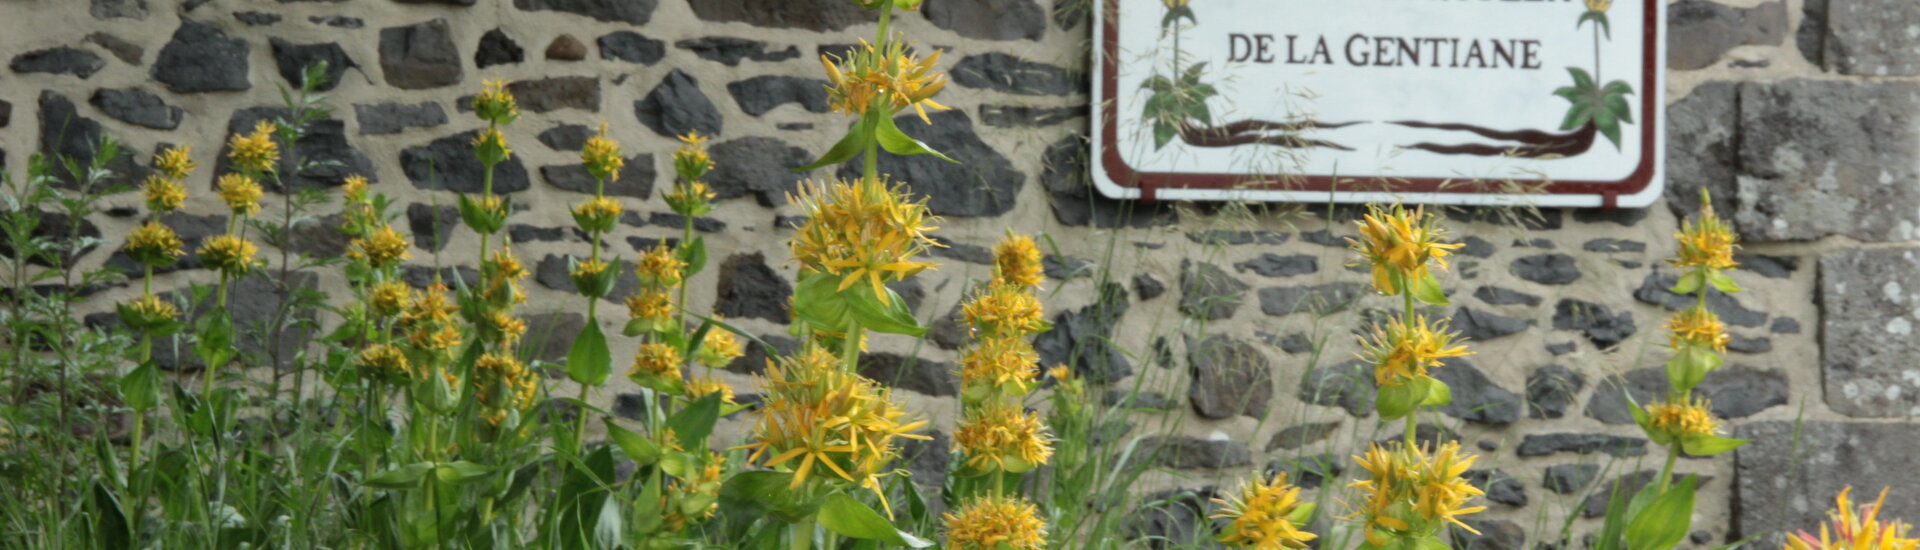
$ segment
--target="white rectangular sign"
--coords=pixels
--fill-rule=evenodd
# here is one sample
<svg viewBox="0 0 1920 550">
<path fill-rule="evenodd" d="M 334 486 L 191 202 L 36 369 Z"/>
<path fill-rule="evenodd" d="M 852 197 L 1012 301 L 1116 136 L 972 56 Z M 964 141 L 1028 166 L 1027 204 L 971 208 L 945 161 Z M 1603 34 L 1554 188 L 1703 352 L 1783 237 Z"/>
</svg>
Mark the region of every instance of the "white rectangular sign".
<svg viewBox="0 0 1920 550">
<path fill-rule="evenodd" d="M 1093 180 L 1107 197 L 1182 200 L 1377 201 L 1399 199 L 1428 203 L 1644 207 L 1660 195 L 1663 180 L 1664 0 L 1102 0 L 1095 29 Z"/>
</svg>

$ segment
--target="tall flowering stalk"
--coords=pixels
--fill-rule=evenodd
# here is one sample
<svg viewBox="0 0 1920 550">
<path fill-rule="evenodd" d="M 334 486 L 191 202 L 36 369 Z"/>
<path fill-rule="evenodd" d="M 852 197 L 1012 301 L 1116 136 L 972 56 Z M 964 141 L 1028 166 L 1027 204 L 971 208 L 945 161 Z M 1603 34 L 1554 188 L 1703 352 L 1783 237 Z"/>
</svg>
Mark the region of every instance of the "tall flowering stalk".
<svg viewBox="0 0 1920 550">
<path fill-rule="evenodd" d="M 197 321 L 196 332 L 201 357 L 205 360 L 202 395 L 211 392 L 218 369 L 234 357 L 232 320 L 226 308 L 228 288 L 233 282 L 247 275 L 262 263 L 256 256 L 259 248 L 245 237 L 245 218 L 258 213 L 263 192 L 260 181 L 265 177 L 279 183 L 280 145 L 273 139 L 279 124 L 262 119 L 249 134 L 236 134 L 230 137 L 228 161 L 235 171 L 222 176 L 216 182 L 216 192 L 231 212 L 225 234 L 205 240 L 197 254 L 203 265 L 220 273 L 215 307 Z"/>
<path fill-rule="evenodd" d="M 1447 358 L 1471 355 L 1465 346 L 1456 344 L 1457 335 L 1448 331 L 1447 321 L 1432 321 L 1415 310 L 1416 302 L 1442 306 L 1449 302 L 1432 269 L 1447 269 L 1446 255 L 1463 245 L 1442 242 L 1447 232 L 1436 226 L 1433 216 L 1420 208 L 1410 209 L 1398 204 L 1388 207 L 1374 205 L 1359 224 L 1360 238 L 1352 241 L 1353 248 L 1370 269 L 1374 288 L 1385 296 L 1403 296 L 1403 313 L 1398 318 L 1375 324 L 1370 335 L 1358 339 L 1367 352 L 1359 356 L 1373 363 L 1378 391 L 1375 407 L 1383 422 L 1406 417 L 1404 440 L 1386 444 L 1370 444 L 1367 453 L 1353 458 L 1369 475 L 1348 485 L 1363 491 L 1363 499 L 1350 505 L 1349 519 L 1359 519 L 1365 539 L 1362 549 L 1447 547 L 1440 534 L 1449 524 L 1478 534 L 1457 517 L 1483 511 L 1484 506 L 1469 506 L 1472 498 L 1483 493 L 1460 477 L 1478 458 L 1461 450 L 1456 441 L 1430 447 L 1417 441 L 1418 408 L 1450 403 L 1450 389 L 1427 373 Z"/>
<path fill-rule="evenodd" d="M 1014 492 L 1024 473 L 1048 463 L 1053 451 L 1051 439 L 1039 414 L 1025 410 L 1022 399 L 1039 384 L 1038 357 L 1029 338 L 1050 328 L 1036 292 L 1043 279 L 1040 252 L 1031 236 L 1009 233 L 995 249 L 995 273 L 989 281 L 974 290 L 970 301 L 962 307 L 962 316 L 977 341 L 964 353 L 961 374 L 963 416 L 954 434 L 962 455 L 959 476 L 986 480 L 984 490 L 970 486 L 949 497 L 962 502 L 958 510 L 945 516 L 950 547 L 990 549 L 1001 543 L 1014 548 L 1044 548 L 1046 520 L 1033 505 Z"/>
<path fill-rule="evenodd" d="M 142 185 L 145 202 L 152 216 L 128 236 L 123 251 L 143 268 L 141 297 L 116 306 L 117 315 L 125 325 L 140 334 L 139 357 L 135 367 L 121 378 L 120 385 L 122 398 L 134 412 L 129 465 L 140 472 L 147 412 L 159 405 L 162 383 L 158 369 L 151 358 L 155 338 L 170 336 L 180 330 L 179 313 L 173 302 L 153 294 L 153 269 L 173 265 L 184 255 L 183 243 L 173 229 L 159 221 L 159 216 L 174 212 L 183 206 L 186 196 L 184 181 L 196 167 L 188 147 L 168 148 L 152 160 L 158 174 L 150 176 Z M 128 482 L 134 486 L 133 513 L 131 517 L 136 532 L 145 515 L 147 478 L 143 476 Z"/>
<path fill-rule="evenodd" d="M 581 157 L 582 165 L 595 181 L 595 193 L 570 210 L 578 228 L 588 235 L 591 249 L 588 261 L 578 262 L 569 257 L 569 270 L 576 289 L 586 300 L 586 318 L 595 337 L 600 335 L 597 307 L 600 299 L 610 294 L 621 268 L 619 258 L 602 261 L 601 251 L 604 235 L 612 230 L 624 210 L 624 205 L 618 200 L 605 195 L 606 181 L 617 181 L 625 161 L 621 154 L 619 144 L 607 136 L 607 126 L 603 121 L 597 135 L 585 141 Z M 601 349 L 589 351 L 596 356 L 583 358 L 579 365 L 570 364 L 569 375 L 580 386 L 580 401 L 585 401 L 591 389 L 604 383 L 610 369 L 610 359 L 602 336 L 597 340 Z M 587 415 L 582 414 L 577 417 L 575 441 L 584 441 Z"/>
</svg>

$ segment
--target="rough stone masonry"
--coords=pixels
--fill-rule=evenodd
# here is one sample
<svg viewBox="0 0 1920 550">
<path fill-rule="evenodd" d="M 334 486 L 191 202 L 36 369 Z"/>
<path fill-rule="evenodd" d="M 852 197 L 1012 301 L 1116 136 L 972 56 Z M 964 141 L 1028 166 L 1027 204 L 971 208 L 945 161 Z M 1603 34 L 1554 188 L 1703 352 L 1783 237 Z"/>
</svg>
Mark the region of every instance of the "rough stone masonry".
<svg viewBox="0 0 1920 550">
<path fill-rule="evenodd" d="M 1626 414 L 1626 395 L 1644 401 L 1664 392 L 1662 318 L 1688 300 L 1667 292 L 1672 235 L 1704 186 L 1746 241 L 1736 278 L 1749 292 L 1709 304 L 1733 326 L 1732 356 L 1702 387 L 1735 436 L 1756 440 L 1735 454 L 1682 461 L 1679 471 L 1706 476 L 1690 546 L 1709 547 L 1778 528 L 1812 527 L 1838 487 L 1898 484 L 1888 512 L 1920 520 L 1920 492 L 1907 483 L 1920 433 L 1920 350 L 1913 333 L 1920 316 L 1920 119 L 1920 5 L 1908 0 L 1680 0 L 1669 5 L 1668 200 L 1647 210 L 1449 211 L 1448 223 L 1468 247 L 1445 281 L 1456 305 L 1439 311 L 1472 337 L 1476 355 L 1436 370 L 1455 390 L 1442 427 L 1421 437 L 1463 439 L 1484 455 L 1474 473 L 1492 505 L 1467 547 L 1518 549 L 1556 541 L 1534 519 L 1576 516 L 1576 533 L 1597 528 L 1602 486 L 1645 483 L 1660 465 Z M 677 237 L 680 223 L 659 198 L 675 133 L 712 133 L 720 209 L 694 223 L 715 259 L 691 284 L 693 299 L 785 348 L 793 267 L 783 244 L 795 220 L 782 197 L 800 181 L 844 172 L 788 173 L 834 141 L 849 120 L 829 112 L 817 56 L 842 52 L 874 29 L 870 15 L 839 0 L 350 0 L 268 3 L 238 0 L 0 0 L 0 167 L 20 178 L 29 153 L 85 155 L 101 136 L 116 137 L 139 154 L 113 167 L 123 183 L 144 177 L 148 153 L 166 144 L 191 144 L 207 167 L 228 133 L 280 112 L 278 94 L 312 61 L 329 62 L 328 115 L 293 152 L 337 164 L 290 178 L 291 187 L 329 189 L 360 173 L 397 201 L 417 245 L 408 279 L 424 285 L 439 264 L 447 277 L 470 277 L 474 236 L 458 225 L 453 193 L 476 191 L 480 175 L 465 146 L 476 128 L 465 99 L 486 79 L 510 79 L 527 116 L 507 130 L 516 152 L 494 185 L 520 205 L 508 229 L 520 255 L 537 267 L 530 316 L 539 356 L 557 363 L 585 320 L 565 274 L 566 257 L 589 252 L 564 210 L 590 187 L 576 163 L 582 140 L 603 120 L 633 156 L 611 192 L 629 205 L 608 250 L 622 255 Z M 987 276 L 988 248 L 1006 228 L 1046 234 L 1054 331 L 1039 342 L 1042 355 L 1120 390 L 1140 381 L 1146 393 L 1107 392 L 1105 404 L 1132 409 L 1134 432 L 1177 475 L 1153 474 L 1142 488 L 1177 493 L 1191 510 L 1144 518 L 1136 535 L 1179 533 L 1204 520 L 1206 496 L 1257 469 L 1288 470 L 1303 484 L 1338 487 L 1357 443 L 1388 437 L 1367 414 L 1374 389 L 1350 342 L 1354 327 L 1394 306 L 1368 295 L 1344 248 L 1354 209 L 1309 208 L 1290 216 L 1205 205 L 1133 204 L 1100 199 L 1085 181 L 1089 0 L 934 0 L 896 24 L 927 47 L 940 47 L 953 77 L 931 126 L 903 117 L 899 126 L 967 164 L 888 157 L 880 167 L 926 197 L 943 222 L 942 268 L 898 289 L 936 330 L 928 346 L 877 340 L 866 373 L 896 386 L 944 432 L 953 425 L 955 349 L 966 340 L 951 317 L 969 280 Z M 49 218 L 48 231 L 76 226 L 106 243 L 75 255 L 81 267 L 133 265 L 116 250 L 141 217 L 128 194 L 95 219 Z M 226 224 L 203 169 L 187 211 L 167 218 L 191 247 Z M 313 212 L 285 249 L 322 258 L 343 253 L 336 206 Z M 281 300 L 263 280 L 237 285 L 238 321 L 267 315 Z M 110 304 L 136 290 L 113 285 L 90 289 L 89 322 L 111 328 Z M 909 464 L 936 485 L 949 439 L 937 436 Z M 766 350 L 754 349 L 726 374 L 737 390 L 750 394 Z M 165 290 L 214 278 L 190 258 L 159 276 Z M 618 380 L 595 399 L 631 413 L 635 389 Z M 300 349 L 305 333 L 241 344 L 253 352 Z M 343 295 L 340 273 L 300 272 L 301 283 Z M 195 370 L 190 358 L 161 354 L 168 369 Z M 616 338 L 615 354 L 631 353 L 636 343 Z"/>
</svg>

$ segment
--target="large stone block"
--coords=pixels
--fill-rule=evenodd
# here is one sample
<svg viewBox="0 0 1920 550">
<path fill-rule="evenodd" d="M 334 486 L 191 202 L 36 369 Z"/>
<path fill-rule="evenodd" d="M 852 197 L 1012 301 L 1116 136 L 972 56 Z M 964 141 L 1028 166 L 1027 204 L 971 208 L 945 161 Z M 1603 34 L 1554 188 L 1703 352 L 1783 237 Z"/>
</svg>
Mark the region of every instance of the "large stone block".
<svg viewBox="0 0 1920 550">
<path fill-rule="evenodd" d="M 1920 423 L 1882 423 L 1769 421 L 1738 425 L 1731 436 L 1752 441 L 1734 452 L 1735 483 L 1732 496 L 1734 515 L 1728 538 L 1736 539 L 1755 534 L 1805 529 L 1816 532 L 1841 489 L 1852 486 L 1854 502 L 1872 501 L 1882 488 L 1892 485 L 1881 518 L 1920 518 L 1920 493 L 1910 489 L 1915 471 L 1920 471 L 1920 453 L 1913 452 L 1913 442 L 1920 439 Z M 1753 544 L 1756 548 L 1779 547 L 1780 541 L 1775 533 Z"/>
<path fill-rule="evenodd" d="M 1730 50 L 1741 45 L 1778 45 L 1784 40 L 1787 26 L 1787 11 L 1784 1 L 1776 1 L 1749 8 L 1738 8 L 1708 0 L 1683 0 L 1669 6 L 1667 25 L 1670 35 L 1685 38 L 1669 41 L 1667 55 L 1669 69 L 1692 70 L 1711 66 Z"/>
<path fill-rule="evenodd" d="M 1780 82 L 1743 84 L 1739 98 L 1739 151 L 1735 221 L 1743 236 L 1752 240 L 1809 240 L 1832 235 L 1844 235 L 1869 242 L 1914 239 L 1916 223 L 1920 223 L 1920 185 L 1915 185 L 1920 154 L 1920 82 L 1860 82 L 1789 80 Z"/>
<path fill-rule="evenodd" d="M 1829 68 L 1845 74 L 1858 75 L 1920 75 L 1920 31 L 1920 11 L 1911 0 L 1845 0 L 1830 2 L 1827 8 L 1823 60 Z"/>
<path fill-rule="evenodd" d="M 1872 417 L 1906 417 L 1920 411 L 1920 341 L 1913 337 L 1916 319 L 1920 319 L 1920 249 L 1909 248 L 1851 249 L 1830 254 L 1821 259 L 1819 299 L 1822 309 L 1821 351 L 1825 392 L 1829 406 L 1845 415 Z"/>
</svg>

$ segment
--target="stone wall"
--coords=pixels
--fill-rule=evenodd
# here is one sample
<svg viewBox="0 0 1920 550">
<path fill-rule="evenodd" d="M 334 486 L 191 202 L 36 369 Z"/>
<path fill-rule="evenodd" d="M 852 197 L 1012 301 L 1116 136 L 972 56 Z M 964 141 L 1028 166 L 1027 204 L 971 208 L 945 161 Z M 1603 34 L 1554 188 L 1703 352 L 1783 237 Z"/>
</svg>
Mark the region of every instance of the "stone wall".
<svg viewBox="0 0 1920 550">
<path fill-rule="evenodd" d="M 1683 0 L 1670 6 L 1669 200 L 1646 210 L 1449 211 L 1448 222 L 1468 246 L 1449 277 L 1454 323 L 1472 338 L 1478 355 L 1436 370 L 1456 391 L 1445 425 L 1484 454 L 1475 472 L 1492 500 L 1478 548 L 1516 548 L 1548 540 L 1570 513 L 1578 533 L 1597 526 L 1592 488 L 1621 477 L 1644 482 L 1660 464 L 1626 414 L 1624 394 L 1644 401 L 1663 392 L 1663 315 L 1689 300 L 1669 293 L 1671 236 L 1705 185 L 1747 241 L 1736 278 L 1749 292 L 1710 303 L 1734 331 L 1731 360 L 1702 386 L 1735 435 L 1756 441 L 1732 455 L 1682 461 L 1679 471 L 1706 475 L 1692 545 L 1709 546 L 1774 529 L 1812 526 L 1840 486 L 1910 485 L 1889 499 L 1890 511 L 1920 520 L 1920 493 L 1911 487 L 1920 393 L 1913 322 L 1920 314 L 1920 235 L 1920 34 L 1920 5 L 1907 0 Z M 837 173 L 788 174 L 834 141 L 848 120 L 828 112 L 818 60 L 873 32 L 868 14 L 832 0 L 0 0 L 0 34 L 9 68 L 0 79 L 0 163 L 18 178 L 31 151 L 82 155 L 99 136 L 112 135 L 140 154 L 115 168 L 128 183 L 143 177 L 147 153 L 165 144 L 191 144 L 206 167 L 226 136 L 276 112 L 278 93 L 311 60 L 331 62 L 330 116 L 296 152 L 340 164 L 293 177 L 293 186 L 330 188 L 359 173 L 398 201 L 417 244 L 411 278 L 424 282 L 436 265 L 469 266 L 476 238 L 456 223 L 453 191 L 477 191 L 479 177 L 465 145 L 477 127 L 463 99 L 490 78 L 510 79 L 527 116 L 507 131 L 516 149 L 495 187 L 526 207 L 509 221 L 515 248 L 535 269 L 530 310 L 541 356 L 557 362 L 585 318 L 565 272 L 566 256 L 588 252 L 565 212 L 591 185 L 575 164 L 581 141 L 602 120 L 633 156 L 612 192 L 630 209 L 608 246 L 623 255 L 677 234 L 681 222 L 660 202 L 674 133 L 712 133 L 720 209 L 695 223 L 715 259 L 692 283 L 693 299 L 781 346 L 789 318 L 782 309 L 794 272 L 782 242 L 791 233 L 782 195 L 803 178 Z M 1340 472 L 1357 441 L 1390 438 L 1366 412 L 1373 387 L 1351 358 L 1353 327 L 1390 303 L 1367 295 L 1342 246 L 1352 211 L 1120 203 L 1097 198 L 1085 184 L 1087 0 L 935 0 L 897 23 L 924 44 L 941 47 L 954 80 L 939 99 L 955 109 L 900 126 L 968 164 L 886 158 L 880 166 L 928 196 L 951 246 L 936 253 L 948 265 L 899 289 L 937 329 L 928 344 L 876 341 L 866 374 L 895 384 L 946 431 L 956 409 L 953 364 L 961 336 L 949 316 L 969 278 L 986 276 L 987 249 L 1006 228 L 1047 234 L 1053 332 L 1039 343 L 1049 363 L 1073 359 L 1081 373 L 1143 390 L 1132 431 L 1165 452 L 1146 488 L 1206 489 L 1266 466 L 1312 471 L 1319 456 Z M 107 243 L 78 256 L 81 266 L 131 266 L 118 243 L 141 218 L 128 194 L 103 216 L 79 222 Z M 188 210 L 166 220 L 194 242 L 225 226 L 203 170 Z M 309 218 L 286 248 L 323 258 L 343 253 L 334 206 Z M 237 319 L 262 319 L 279 302 L 262 280 L 238 285 Z M 92 289 L 91 321 L 110 326 L 109 304 L 136 291 L 124 285 Z M 159 276 L 162 289 L 214 278 L 191 259 Z M 632 387 L 620 380 L 597 398 L 623 413 L 638 406 Z M 758 360 L 751 352 L 727 377 L 742 393 L 753 391 Z M 312 269 L 299 282 L 341 295 L 339 273 Z M 306 341 L 298 335 L 248 350 L 290 350 Z M 928 477 L 943 457 L 929 452 L 913 462 Z M 636 342 L 616 338 L 615 355 L 631 354 Z M 163 352 L 170 369 L 194 367 Z"/>
</svg>

